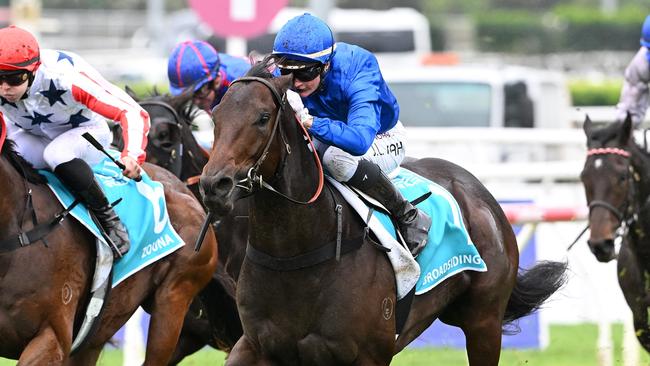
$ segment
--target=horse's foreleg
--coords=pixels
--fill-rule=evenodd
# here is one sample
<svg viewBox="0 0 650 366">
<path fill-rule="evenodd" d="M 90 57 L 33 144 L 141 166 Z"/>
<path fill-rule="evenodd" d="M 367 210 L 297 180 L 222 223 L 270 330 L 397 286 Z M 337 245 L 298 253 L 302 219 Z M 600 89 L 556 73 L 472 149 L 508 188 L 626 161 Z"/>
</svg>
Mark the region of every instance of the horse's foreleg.
<svg viewBox="0 0 650 366">
<path fill-rule="evenodd" d="M 62 365 L 71 345 L 71 336 L 67 334 L 68 339 L 62 342 L 57 336 L 57 334 L 53 328 L 48 326 L 40 331 L 36 337 L 32 339 L 22 353 L 17 364 L 21 366 L 42 365 Z"/>
<path fill-rule="evenodd" d="M 148 337 L 145 360 L 143 365 L 167 365 L 170 361 L 177 344 L 185 314 L 186 314 L 193 296 L 198 290 L 189 282 L 185 282 L 174 286 L 169 286 L 166 288 L 159 288 L 158 292 L 155 296 L 155 300 L 152 307 L 151 316 L 148 332 Z"/>
</svg>

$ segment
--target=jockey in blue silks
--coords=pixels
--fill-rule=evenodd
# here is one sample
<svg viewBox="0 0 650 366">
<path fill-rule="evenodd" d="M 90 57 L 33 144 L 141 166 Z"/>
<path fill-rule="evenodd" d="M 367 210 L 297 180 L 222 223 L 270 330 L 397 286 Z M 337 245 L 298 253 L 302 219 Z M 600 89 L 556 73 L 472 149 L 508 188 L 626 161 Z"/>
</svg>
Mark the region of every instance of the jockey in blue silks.
<svg viewBox="0 0 650 366">
<path fill-rule="evenodd" d="M 250 62 L 243 58 L 236 57 L 217 52 L 211 45 L 204 41 L 195 40 L 181 42 L 173 50 L 168 60 L 168 76 L 171 94 L 175 96 L 185 93 L 193 93 L 192 103 L 188 105 L 192 119 L 192 125 L 199 130 L 212 130 L 213 123 L 209 113 L 218 104 L 233 80 L 242 76 L 250 69 Z"/>
<path fill-rule="evenodd" d="M 640 42 L 641 46 L 627 67 L 624 74 L 625 78 L 617 108 L 617 121 L 623 121 L 626 117 L 628 111 L 636 127 L 644 120 L 650 100 L 648 84 L 650 83 L 650 15 L 648 15 L 643 23 Z"/>
<path fill-rule="evenodd" d="M 354 186 L 381 202 L 396 217 L 400 231 L 413 254 L 417 255 L 426 244 L 431 218 L 408 202 L 393 185 L 387 175 L 397 169 L 405 156 L 404 129 L 399 119 L 399 104 L 383 79 L 376 57 L 361 47 L 340 42 L 335 43 L 331 30 L 322 20 L 310 14 L 304 14 L 292 19 L 280 29 L 274 41 L 273 54 L 278 56 L 277 65 L 282 75 L 293 74 L 293 91 L 288 93 L 289 101 L 302 123 L 317 140 L 316 145 L 325 167 L 330 175 L 337 180 Z"/>
</svg>

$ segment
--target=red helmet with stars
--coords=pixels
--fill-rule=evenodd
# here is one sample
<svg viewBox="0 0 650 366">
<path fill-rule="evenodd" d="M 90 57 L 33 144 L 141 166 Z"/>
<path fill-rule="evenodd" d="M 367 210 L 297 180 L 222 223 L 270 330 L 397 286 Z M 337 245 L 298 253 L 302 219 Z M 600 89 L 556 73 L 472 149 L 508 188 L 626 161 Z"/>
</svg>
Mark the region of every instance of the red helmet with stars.
<svg viewBox="0 0 650 366">
<path fill-rule="evenodd" d="M 5 28 L 0 29 L 0 72 L 25 70 L 33 73 L 40 66 L 40 53 L 38 41 L 31 33 L 21 28 L 14 26 L 10 26 Z"/>
</svg>

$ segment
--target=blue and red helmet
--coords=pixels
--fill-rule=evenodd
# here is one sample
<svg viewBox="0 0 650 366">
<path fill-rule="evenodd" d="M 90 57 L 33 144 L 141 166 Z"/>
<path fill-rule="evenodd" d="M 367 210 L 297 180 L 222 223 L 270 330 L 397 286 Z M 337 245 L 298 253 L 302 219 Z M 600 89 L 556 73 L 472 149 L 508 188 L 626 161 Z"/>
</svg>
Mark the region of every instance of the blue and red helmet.
<svg viewBox="0 0 650 366">
<path fill-rule="evenodd" d="M 220 65 L 220 59 L 217 51 L 211 45 L 204 41 L 197 40 L 193 41 L 185 41 L 180 43 L 175 47 L 170 56 L 168 62 L 168 77 L 170 84 L 170 91 L 172 95 L 176 96 L 192 88 L 192 91 L 196 91 L 209 82 L 215 79 L 218 73 Z"/>
<path fill-rule="evenodd" d="M 290 60 L 311 63 L 318 62 L 324 64 L 328 62 L 333 55 L 335 48 L 333 35 L 327 24 L 320 19 L 308 13 L 290 19 L 283 27 L 282 27 L 275 37 L 273 49 L 273 54 Z"/>
<path fill-rule="evenodd" d="M 650 48 L 650 15 L 648 15 L 645 20 L 642 27 L 642 32 L 640 42 L 641 45 Z"/>
</svg>

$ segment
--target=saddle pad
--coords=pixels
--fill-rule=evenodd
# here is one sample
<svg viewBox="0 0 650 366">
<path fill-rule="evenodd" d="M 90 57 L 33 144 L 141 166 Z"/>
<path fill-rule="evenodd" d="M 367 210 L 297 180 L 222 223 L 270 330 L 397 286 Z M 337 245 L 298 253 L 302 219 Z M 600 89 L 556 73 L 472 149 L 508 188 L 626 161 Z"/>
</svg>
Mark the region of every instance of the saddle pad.
<svg viewBox="0 0 650 366">
<path fill-rule="evenodd" d="M 378 219 L 377 214 L 370 217 L 368 225 L 382 245 L 390 249 L 386 254 L 394 270 L 397 290 L 397 300 L 401 299 L 407 295 L 415 285 L 420 274 L 420 268 L 410 252 L 397 241 L 394 236 Z M 364 201 L 361 200 L 355 192 L 345 185 L 328 176 L 326 176 L 332 186 L 339 190 L 344 198 L 360 216 L 364 223 L 368 218 L 369 208 Z"/>
<path fill-rule="evenodd" d="M 432 193 L 426 200 L 418 204 L 418 208 L 429 214 L 433 222 L 429 232 L 427 245 L 414 261 L 417 265 L 418 278 L 407 288 L 410 279 L 399 281 L 400 272 L 409 274 L 413 271 L 397 268 L 395 264 L 403 266 L 403 262 L 397 262 L 391 259 L 398 281 L 398 299 L 405 295 L 415 284 L 416 288 L 416 295 L 426 293 L 445 279 L 453 275 L 466 270 L 472 270 L 482 272 L 487 271 L 487 267 L 472 242 L 463 223 L 460 208 L 451 194 L 441 186 L 419 175 L 401 167 L 392 180 L 405 198 L 412 201 L 430 192 Z M 394 251 L 406 252 L 409 257 L 413 260 L 408 250 L 397 241 L 396 230 L 390 217 L 381 211 L 375 209 L 368 225 L 383 245 Z M 368 216 L 368 206 L 348 187 L 336 182 L 334 184 L 365 221 Z M 345 186 L 345 191 L 340 188 Z M 330 182 L 335 181 L 330 178 Z"/>
<path fill-rule="evenodd" d="M 416 286 L 416 295 L 426 293 L 447 278 L 463 271 L 470 270 L 481 272 L 487 271 L 487 267 L 471 240 L 463 222 L 461 210 L 453 195 L 441 186 L 405 168 L 400 168 L 398 175 L 391 180 L 406 199 L 412 201 L 429 192 L 433 193 L 426 200 L 418 204 L 417 207 L 427 213 L 432 219 L 432 226 L 429 232 L 427 245 L 416 259 L 421 269 L 421 274 Z M 388 215 L 381 212 L 376 212 L 381 222 L 394 232 L 393 225 Z"/>
<path fill-rule="evenodd" d="M 129 252 L 122 258 L 115 261 L 113 270 L 112 288 L 116 286 L 130 276 L 148 265 L 174 252 L 185 244 L 172 226 L 167 212 L 162 184 L 154 181 L 143 171 L 142 180 L 137 182 L 123 176 L 121 171 L 110 159 L 106 158 L 92 168 L 96 178 L 111 203 L 121 198 L 121 202 L 115 206 L 115 210 L 127 229 L 131 245 Z M 61 203 L 67 207 L 74 201 L 74 197 L 55 175 L 48 171 L 39 171 L 48 179 L 48 184 Z M 108 246 L 84 205 L 77 205 L 71 213 L 76 219 L 90 230 L 104 245 Z M 111 151 L 112 155 L 119 158 L 116 152 Z"/>
</svg>

